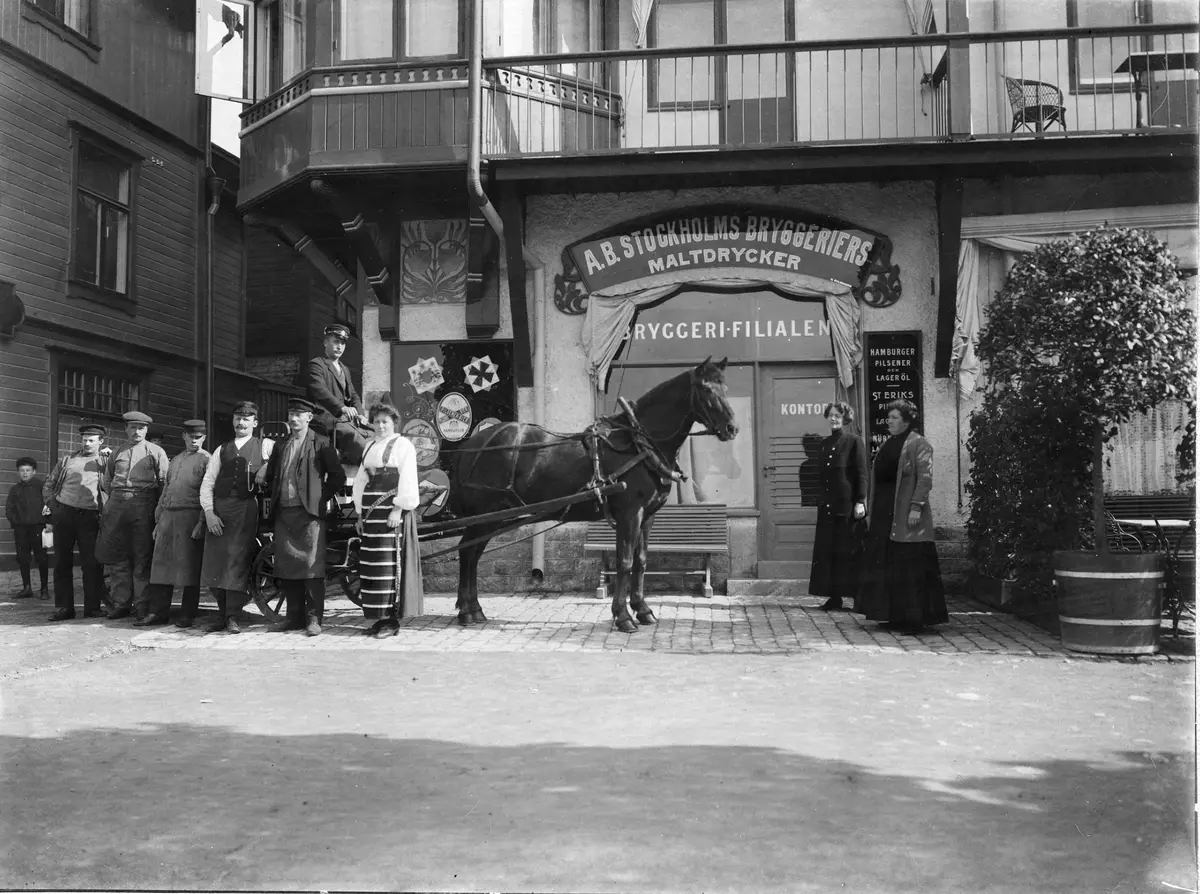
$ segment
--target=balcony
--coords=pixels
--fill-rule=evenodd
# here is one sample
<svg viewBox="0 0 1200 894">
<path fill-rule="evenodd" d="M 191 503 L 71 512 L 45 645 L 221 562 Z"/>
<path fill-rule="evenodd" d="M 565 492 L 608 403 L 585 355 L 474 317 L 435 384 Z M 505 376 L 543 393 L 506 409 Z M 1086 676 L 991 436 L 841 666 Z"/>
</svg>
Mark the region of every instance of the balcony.
<svg viewBox="0 0 1200 894">
<path fill-rule="evenodd" d="M 494 161 L 535 160 L 794 148 L 829 151 L 844 147 L 915 147 L 944 144 L 1083 143 L 1098 137 L 1172 135 L 1192 142 L 1197 132 L 1197 76 L 1200 24 L 1170 24 L 1106 28 L 936 34 L 864 40 L 824 40 L 681 49 L 618 50 L 572 55 L 539 55 L 485 60 L 481 130 L 484 157 Z M 460 166 L 466 163 L 468 90 L 466 62 L 408 63 L 311 68 L 244 114 L 241 205 L 246 205 L 306 173 L 396 170 Z"/>
</svg>

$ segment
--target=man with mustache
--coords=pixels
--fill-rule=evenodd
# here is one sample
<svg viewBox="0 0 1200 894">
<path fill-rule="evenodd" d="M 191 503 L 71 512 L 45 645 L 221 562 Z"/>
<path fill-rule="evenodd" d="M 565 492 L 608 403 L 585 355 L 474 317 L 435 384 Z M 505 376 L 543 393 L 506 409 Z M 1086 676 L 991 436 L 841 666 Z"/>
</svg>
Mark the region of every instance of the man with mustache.
<svg viewBox="0 0 1200 894">
<path fill-rule="evenodd" d="M 233 409 L 234 440 L 224 443 L 213 455 L 200 485 L 199 500 L 204 516 L 207 532 L 200 575 L 200 586 L 209 588 L 218 604 L 218 616 L 208 632 L 226 631 L 233 634 L 241 633 L 237 613 L 247 602 L 249 577 L 256 550 L 256 536 L 260 513 L 258 477 L 271 455 L 274 444 L 272 440 L 255 435 L 259 410 L 253 401 L 241 401 Z M 198 610 L 198 589 L 195 598 L 185 599 L 177 627 L 191 627 Z"/>
<path fill-rule="evenodd" d="M 307 371 L 306 389 L 308 399 L 316 406 L 313 428 L 329 437 L 344 462 L 350 465 L 359 465 L 370 430 L 361 399 L 353 383 L 349 369 L 340 362 L 350 336 L 350 328 L 341 324 L 332 324 L 324 328 L 324 356 L 310 360 Z"/>
</svg>

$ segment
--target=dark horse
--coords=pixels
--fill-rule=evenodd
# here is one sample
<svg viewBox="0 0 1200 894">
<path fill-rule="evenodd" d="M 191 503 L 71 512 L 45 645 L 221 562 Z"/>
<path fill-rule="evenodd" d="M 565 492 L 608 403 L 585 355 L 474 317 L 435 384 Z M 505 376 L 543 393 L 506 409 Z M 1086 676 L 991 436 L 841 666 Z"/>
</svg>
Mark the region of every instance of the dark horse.
<svg viewBox="0 0 1200 894">
<path fill-rule="evenodd" d="M 696 421 L 725 442 L 738 434 L 723 377 L 726 361 L 714 364 L 710 359 L 656 386 L 633 404 L 634 422 L 623 412 L 602 419 L 582 433 L 558 434 L 528 423 L 506 423 L 481 431 L 466 441 L 455 457 L 452 508 L 462 518 L 584 493 L 597 482 L 612 478 L 625 483 L 626 489 L 607 496 L 609 517 L 615 525 L 618 571 L 613 591 L 612 614 L 618 629 L 629 634 L 638 629 L 626 604 L 627 597 L 640 624 L 653 624 L 656 619 L 643 597 L 644 568 L 654 513 L 664 504 L 672 487 L 677 455 Z M 461 542 L 478 541 L 460 550 L 460 572 L 457 605 L 459 623 L 464 626 L 487 620 L 478 602 L 477 576 L 479 560 L 488 542 L 506 521 L 473 524 L 464 530 Z M 596 500 L 587 500 L 553 514 L 553 520 L 588 521 L 605 517 L 605 507 Z"/>
</svg>

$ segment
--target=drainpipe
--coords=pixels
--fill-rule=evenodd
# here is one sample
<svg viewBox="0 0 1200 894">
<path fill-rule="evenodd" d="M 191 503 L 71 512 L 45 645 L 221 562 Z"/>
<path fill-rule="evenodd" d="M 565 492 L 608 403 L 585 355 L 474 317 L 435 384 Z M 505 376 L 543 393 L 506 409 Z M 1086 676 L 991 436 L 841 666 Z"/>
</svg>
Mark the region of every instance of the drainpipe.
<svg viewBox="0 0 1200 894">
<path fill-rule="evenodd" d="M 545 426 L 546 336 L 546 308 L 543 300 L 544 278 L 544 263 L 537 257 L 525 249 L 524 256 L 530 282 L 529 293 L 532 297 L 533 327 L 533 424 Z M 532 558 L 531 577 L 536 586 L 544 582 L 545 554 L 545 530 L 548 523 L 540 522 L 535 525 L 535 533 L 532 540 Z"/>
<path fill-rule="evenodd" d="M 504 229 L 500 217 L 484 190 L 481 180 L 482 96 L 483 0 L 473 0 L 469 66 L 468 151 L 467 183 L 470 200 L 474 202 L 503 245 Z"/>
</svg>

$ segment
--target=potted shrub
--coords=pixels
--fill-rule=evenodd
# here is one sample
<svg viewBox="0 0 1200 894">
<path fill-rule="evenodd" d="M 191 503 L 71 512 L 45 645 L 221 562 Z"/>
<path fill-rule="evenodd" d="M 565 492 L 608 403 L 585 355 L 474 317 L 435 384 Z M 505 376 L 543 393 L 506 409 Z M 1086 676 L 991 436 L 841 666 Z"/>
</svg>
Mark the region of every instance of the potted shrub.
<svg viewBox="0 0 1200 894">
<path fill-rule="evenodd" d="M 1120 424 L 1168 399 L 1191 399 L 1195 373 L 1194 320 L 1173 255 L 1153 234 L 1122 228 L 1104 228 L 1038 247 L 1018 261 L 989 309 L 987 323 L 980 334 L 978 352 L 988 374 L 984 403 L 996 407 L 993 425 L 1019 430 L 1008 436 L 1002 479 L 992 483 L 1007 506 L 1005 543 L 1015 547 L 1015 578 L 1036 593 L 1046 593 L 1055 582 L 1065 645 L 1083 650 L 1123 654 L 1154 650 L 1156 642 L 1161 558 L 1154 554 L 1111 552 L 1108 547 L 1103 504 L 1103 448 Z"/>
</svg>

